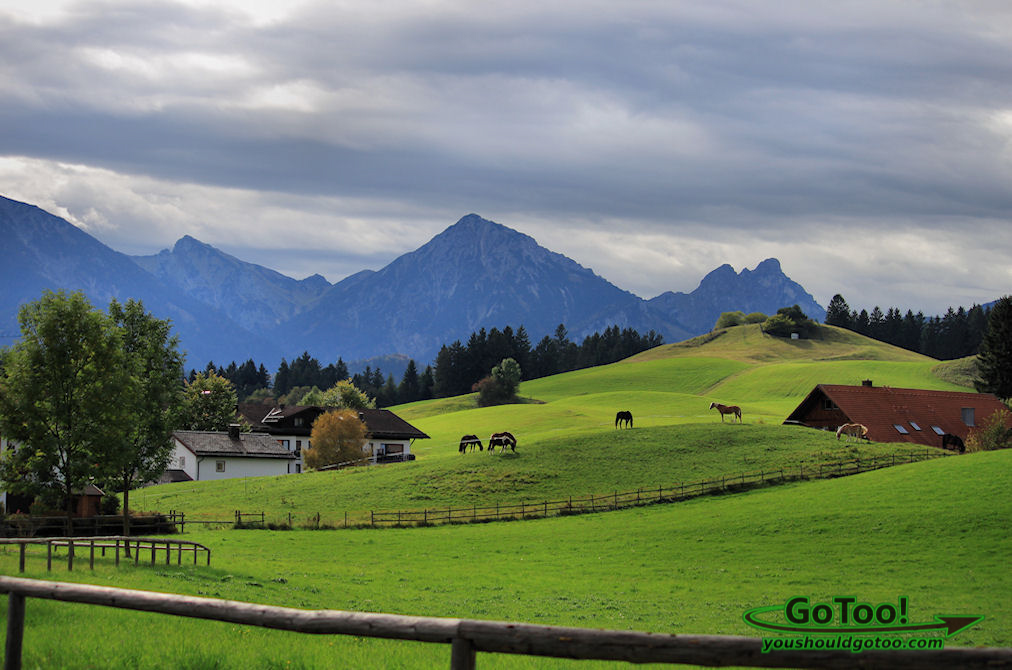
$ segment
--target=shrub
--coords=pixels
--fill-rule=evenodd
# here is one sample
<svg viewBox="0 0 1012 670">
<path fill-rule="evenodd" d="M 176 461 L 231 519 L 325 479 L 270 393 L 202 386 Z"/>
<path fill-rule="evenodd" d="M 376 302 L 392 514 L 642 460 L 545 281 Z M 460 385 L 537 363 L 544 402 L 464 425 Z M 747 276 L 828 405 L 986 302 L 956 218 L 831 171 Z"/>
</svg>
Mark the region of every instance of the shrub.
<svg viewBox="0 0 1012 670">
<path fill-rule="evenodd" d="M 114 494 L 108 493 L 101 498 L 100 508 L 101 514 L 110 516 L 115 515 L 119 512 L 120 506 L 120 501 L 118 496 Z"/>
<path fill-rule="evenodd" d="M 746 315 L 741 311 L 733 311 L 729 312 L 723 312 L 718 319 L 714 327 L 716 329 L 732 327 L 741 325 L 745 323 Z"/>
<path fill-rule="evenodd" d="M 762 325 L 763 331 L 768 334 L 780 337 L 789 337 L 796 332 L 800 337 L 805 338 L 813 336 L 818 330 L 818 325 L 807 317 L 797 304 L 793 306 L 778 309 L 777 314 L 768 318 Z"/>
<path fill-rule="evenodd" d="M 1012 414 L 1007 410 L 1002 409 L 995 412 L 983 421 L 980 427 L 972 429 L 966 442 L 967 452 L 990 451 L 1012 447 L 1012 428 L 1009 427 Z"/>
</svg>

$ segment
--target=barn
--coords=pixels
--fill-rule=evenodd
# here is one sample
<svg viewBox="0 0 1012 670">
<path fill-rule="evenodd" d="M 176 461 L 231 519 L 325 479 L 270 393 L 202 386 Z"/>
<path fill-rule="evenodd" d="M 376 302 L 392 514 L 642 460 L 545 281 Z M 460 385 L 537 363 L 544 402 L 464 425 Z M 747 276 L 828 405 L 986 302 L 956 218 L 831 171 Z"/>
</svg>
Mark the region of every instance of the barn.
<svg viewBox="0 0 1012 670">
<path fill-rule="evenodd" d="M 995 412 L 1008 408 L 994 395 L 984 393 L 907 389 L 873 385 L 872 381 L 866 380 L 859 386 L 821 384 L 816 386 L 783 423 L 835 431 L 840 426 L 846 423 L 860 423 L 868 428 L 868 439 L 878 442 L 906 442 L 941 448 L 943 435 L 947 433 L 958 436 L 965 441 L 972 428 L 979 426 Z"/>
</svg>

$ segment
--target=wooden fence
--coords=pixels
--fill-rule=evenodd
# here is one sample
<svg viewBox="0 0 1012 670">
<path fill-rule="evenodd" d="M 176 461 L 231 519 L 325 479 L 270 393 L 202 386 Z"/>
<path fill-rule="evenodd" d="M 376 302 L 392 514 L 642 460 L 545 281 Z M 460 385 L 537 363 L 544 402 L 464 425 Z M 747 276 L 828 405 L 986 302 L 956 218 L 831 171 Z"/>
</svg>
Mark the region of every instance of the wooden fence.
<svg viewBox="0 0 1012 670">
<path fill-rule="evenodd" d="M 67 536 L 67 516 L 45 516 L 25 514 L 10 514 L 0 522 L 0 537 L 26 537 Z M 97 515 L 92 517 L 72 518 L 73 536 L 83 536 L 115 535 L 122 532 L 122 515 Z M 132 531 L 142 534 L 154 534 L 172 532 L 173 526 L 164 515 L 131 516 L 130 526 Z"/>
<path fill-rule="evenodd" d="M 902 455 L 893 455 L 815 464 L 800 464 L 785 468 L 717 477 L 700 481 L 626 491 L 549 501 L 488 505 L 484 506 L 429 508 L 418 510 L 373 511 L 369 513 L 368 524 L 374 526 L 392 525 L 397 526 L 478 522 L 494 520 L 519 520 L 598 512 L 658 503 L 673 502 L 695 497 L 749 489 L 768 485 L 800 480 L 839 477 L 949 455 L 936 449 Z"/>
<path fill-rule="evenodd" d="M 89 568 L 93 570 L 97 549 L 104 558 L 108 549 L 113 551 L 116 565 L 120 564 L 121 551 L 124 558 L 128 559 L 132 556 L 135 564 L 139 564 L 142 552 L 150 557 L 150 564 L 154 565 L 158 554 L 164 552 L 166 565 L 171 563 L 172 554 L 176 554 L 177 564 L 181 565 L 184 552 L 193 554 L 193 563 L 197 563 L 198 552 L 202 551 L 206 553 L 206 565 L 210 564 L 211 552 L 209 548 L 199 543 L 183 540 L 174 540 L 117 536 L 82 538 L 72 537 L 32 538 L 0 539 L 0 545 L 19 545 L 19 572 L 24 573 L 26 564 L 26 551 L 29 546 L 46 545 L 46 557 L 47 571 L 51 571 L 54 557 L 61 548 L 66 549 L 67 570 L 72 572 L 77 550 L 88 552 Z"/>
<path fill-rule="evenodd" d="M 185 532 L 186 523 L 195 524 L 238 527 L 247 526 L 254 526 L 265 527 L 265 512 L 243 512 L 235 509 L 232 520 L 212 519 L 188 518 L 184 512 L 176 510 L 171 510 L 166 516 L 169 523 L 174 527 L 178 527 L 179 532 Z"/>
<path fill-rule="evenodd" d="M 0 592 L 9 594 L 4 670 L 20 670 L 27 597 L 106 606 L 313 634 L 333 634 L 451 644 L 450 670 L 474 670 L 478 652 L 504 653 L 543 657 L 622 661 L 637 663 L 693 664 L 715 667 L 851 668 L 858 664 L 863 668 L 920 669 L 943 668 L 1012 668 L 1012 648 L 955 648 L 919 651 L 891 650 L 868 650 L 856 655 L 848 650 L 818 650 L 761 652 L 762 639 L 733 636 L 670 635 L 628 631 L 615 631 L 502 622 L 326 610 L 306 610 L 190 596 L 0 576 Z"/>
</svg>

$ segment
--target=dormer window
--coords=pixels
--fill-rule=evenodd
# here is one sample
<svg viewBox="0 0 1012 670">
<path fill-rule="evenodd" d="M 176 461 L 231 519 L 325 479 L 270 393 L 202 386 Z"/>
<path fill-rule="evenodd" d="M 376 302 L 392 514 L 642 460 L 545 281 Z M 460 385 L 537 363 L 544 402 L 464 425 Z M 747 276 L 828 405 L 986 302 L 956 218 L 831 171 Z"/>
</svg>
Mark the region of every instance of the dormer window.
<svg viewBox="0 0 1012 670">
<path fill-rule="evenodd" d="M 301 427 L 304 425 L 304 421 L 302 417 L 298 417 L 294 418 L 294 426 L 297 427 Z"/>
<path fill-rule="evenodd" d="M 971 408 L 961 408 L 962 419 L 965 425 L 971 427 L 975 426 L 975 409 L 971 407 Z"/>
</svg>

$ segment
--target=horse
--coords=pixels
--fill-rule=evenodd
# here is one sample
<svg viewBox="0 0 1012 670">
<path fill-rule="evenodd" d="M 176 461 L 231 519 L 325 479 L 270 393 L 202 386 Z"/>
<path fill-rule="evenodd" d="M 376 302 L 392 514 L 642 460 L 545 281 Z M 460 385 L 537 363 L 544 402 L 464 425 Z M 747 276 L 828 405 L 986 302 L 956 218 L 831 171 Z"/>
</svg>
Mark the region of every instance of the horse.
<svg viewBox="0 0 1012 670">
<path fill-rule="evenodd" d="M 515 454 L 517 441 L 511 433 L 507 432 L 501 432 L 499 433 L 493 433 L 489 439 L 489 451 L 491 454 L 498 445 L 503 453 L 508 446 Z"/>
<path fill-rule="evenodd" d="M 959 453 L 965 453 L 965 445 L 963 440 L 959 436 L 945 432 L 942 437 L 942 448 L 947 450 L 956 451 Z"/>
<path fill-rule="evenodd" d="M 842 424 L 837 430 L 836 434 L 838 441 L 841 437 L 841 435 L 846 435 L 857 440 L 862 439 L 867 440 L 868 429 L 864 425 L 857 423 Z"/>
<path fill-rule="evenodd" d="M 736 416 L 740 424 L 742 421 L 742 413 L 740 407 L 736 406 L 727 406 L 713 402 L 712 402 L 709 408 L 710 410 L 716 408 L 720 413 L 722 424 L 723 422 L 723 418 L 725 414 L 733 414 L 732 423 Z"/>
<path fill-rule="evenodd" d="M 621 424 L 624 424 L 626 427 L 631 428 L 633 427 L 633 417 L 630 411 L 620 411 L 616 414 L 615 421 L 615 427 L 619 428 Z"/>
<path fill-rule="evenodd" d="M 461 438 L 459 448 L 459 453 L 465 453 L 469 447 L 472 451 L 476 446 L 479 450 L 483 450 L 483 444 L 477 436 L 473 435 L 466 435 Z"/>
</svg>

